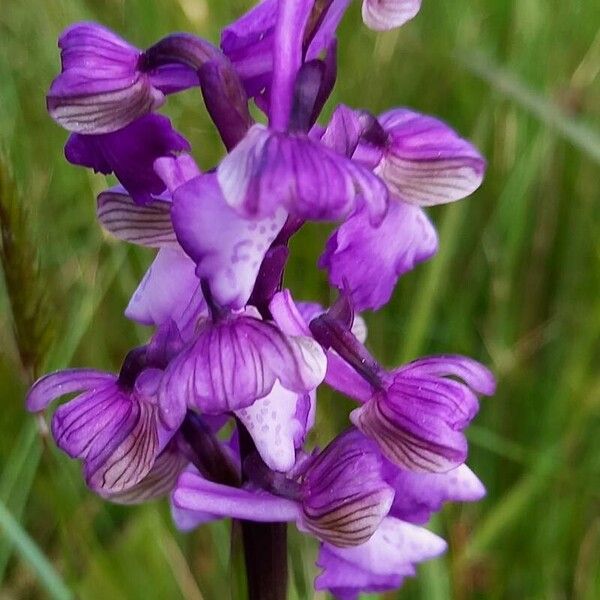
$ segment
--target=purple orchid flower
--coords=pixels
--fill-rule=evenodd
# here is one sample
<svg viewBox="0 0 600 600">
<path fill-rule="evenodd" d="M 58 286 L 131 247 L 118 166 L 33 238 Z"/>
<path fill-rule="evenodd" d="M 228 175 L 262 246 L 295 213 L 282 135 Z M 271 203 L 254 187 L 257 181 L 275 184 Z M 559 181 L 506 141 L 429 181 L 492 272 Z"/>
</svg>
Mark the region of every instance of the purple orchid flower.
<svg viewBox="0 0 600 600">
<path fill-rule="evenodd" d="M 172 425 L 168 425 L 164 412 L 158 403 L 157 392 L 161 377 L 161 370 L 153 366 L 143 367 L 148 361 L 148 347 L 132 350 L 125 361 L 120 375 L 85 369 L 72 369 L 47 375 L 36 382 L 27 396 L 27 406 L 30 411 L 44 411 L 55 398 L 74 392 L 84 392 L 56 410 L 52 420 L 52 432 L 58 446 L 70 456 L 83 461 L 86 482 L 91 489 L 107 497 L 128 492 L 149 476 L 158 458 L 173 437 L 183 419 L 185 410 L 169 415 Z"/>
<path fill-rule="evenodd" d="M 268 128 L 258 125 L 253 126 L 244 138 L 221 163 L 217 169 L 217 179 L 226 202 L 244 217 L 262 217 L 273 215 L 280 206 L 296 217 L 307 219 L 328 220 L 344 218 L 359 206 L 365 206 L 373 223 L 380 222 L 387 208 L 388 194 L 384 183 L 369 170 L 330 149 L 307 135 L 306 131 L 290 131 L 290 123 L 307 121 L 293 112 L 307 106 L 307 102 L 295 102 L 295 98 L 306 90 L 296 88 L 302 65 L 302 37 L 308 24 L 313 4 L 312 0 L 290 3 L 279 3 L 273 36 L 274 54 Z M 311 115 L 314 106 L 309 102 Z"/>
<path fill-rule="evenodd" d="M 174 522 L 183 531 L 220 518 L 242 519 L 250 596 L 262 598 L 266 579 L 274 585 L 268 597 L 285 598 L 285 556 L 281 524 L 291 522 L 319 543 L 317 588 L 343 599 L 399 587 L 419 563 L 445 551 L 445 542 L 421 526 L 448 501 L 477 501 L 485 495 L 484 485 L 466 465 L 467 446 L 464 430 L 478 410 L 478 396 L 494 393 L 492 373 L 474 360 L 454 355 L 431 356 L 387 371 L 366 349 L 367 324 L 355 311 L 379 309 L 389 301 L 399 277 L 436 254 L 439 238 L 423 207 L 455 201 L 472 194 L 481 184 L 486 164 L 474 146 L 441 121 L 401 107 L 378 116 L 339 104 L 325 126 L 317 122 L 337 77 L 336 30 L 351 0 L 264 0 L 222 31 L 220 47 L 186 32 L 168 35 L 143 51 L 99 25 L 84 22 L 70 27 L 59 39 L 63 69 L 50 88 L 46 104 L 52 117 L 71 133 L 64 151 L 69 162 L 116 176 L 121 185 L 102 192 L 97 199 L 97 218 L 106 231 L 120 240 L 156 250 L 153 261 L 125 309 L 125 317 L 154 329 L 149 343 L 129 352 L 118 375 L 85 368 L 50 373 L 34 384 L 27 397 L 28 410 L 42 413 L 57 397 L 78 393 L 54 412 L 51 431 L 59 448 L 82 463 L 87 486 L 109 501 L 131 504 L 170 494 Z M 342 297 L 327 310 L 315 302 L 297 303 L 283 285 L 291 238 L 308 221 L 337 221 L 318 264 Z M 156 113 L 167 95 L 196 86 L 227 152 L 216 166 L 201 173 L 186 139 L 172 128 L 169 119 Z M 307 449 L 311 428 L 318 426 L 317 395 L 322 382 L 361 404 L 348 415 L 352 425 L 320 451 Z M 404 24 L 418 13 L 421 0 L 362 0 L 362 19 L 371 29 L 386 30 Z M 248 104 L 252 102 L 267 116 L 267 124 L 254 123 Z M 223 441 L 225 423 L 233 428 L 229 441 Z M 264 549 L 262 560 L 252 555 L 252 548 Z"/>
<path fill-rule="evenodd" d="M 295 521 L 301 530 L 318 538 L 322 542 L 317 564 L 325 570 L 316 580 L 316 589 L 328 589 L 339 597 L 355 597 L 358 592 L 390 589 L 399 586 L 404 578 L 415 574 L 414 565 L 442 553 L 447 545 L 435 535 L 406 521 L 422 522 L 445 501 L 476 501 L 485 493 L 482 484 L 465 465 L 447 474 L 416 474 L 403 471 L 383 458 L 377 446 L 356 429 L 351 429 L 335 439 L 324 451 L 308 457 L 300 456 L 297 465 L 284 476 L 275 476 L 257 467 L 249 469 L 252 478 L 241 488 L 212 483 L 191 468 L 182 474 L 172 495 L 173 512 L 180 528 L 188 530 L 214 519 L 229 517 L 265 521 Z"/>
<path fill-rule="evenodd" d="M 159 107 L 164 101 L 164 96 L 198 84 L 198 78 L 194 72 L 176 65 L 148 70 L 145 66 L 143 53 L 107 29 L 95 23 L 78 23 L 67 29 L 60 37 L 62 72 L 53 82 L 47 96 L 47 105 L 50 115 L 67 130 L 83 134 L 105 134 L 121 129 L 138 118 Z"/>
</svg>

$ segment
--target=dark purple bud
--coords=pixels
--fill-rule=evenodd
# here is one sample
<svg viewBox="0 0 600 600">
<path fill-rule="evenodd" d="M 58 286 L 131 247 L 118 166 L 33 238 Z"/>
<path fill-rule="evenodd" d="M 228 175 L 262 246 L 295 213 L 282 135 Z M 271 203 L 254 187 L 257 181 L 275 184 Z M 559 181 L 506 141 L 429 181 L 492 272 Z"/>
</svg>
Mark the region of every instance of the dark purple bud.
<svg viewBox="0 0 600 600">
<path fill-rule="evenodd" d="M 243 138 L 253 122 L 248 109 L 248 99 L 239 79 L 230 62 L 226 59 L 222 61 L 211 61 L 202 66 L 199 71 L 199 75 L 202 92 L 206 107 L 213 121 L 216 126 L 227 149 L 231 149 Z"/>
</svg>

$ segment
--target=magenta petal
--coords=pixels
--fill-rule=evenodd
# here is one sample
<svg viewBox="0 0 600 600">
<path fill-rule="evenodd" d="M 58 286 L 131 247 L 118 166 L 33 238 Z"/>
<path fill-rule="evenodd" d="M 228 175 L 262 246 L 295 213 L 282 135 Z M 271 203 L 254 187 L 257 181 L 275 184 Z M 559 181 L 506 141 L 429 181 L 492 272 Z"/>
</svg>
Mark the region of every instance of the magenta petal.
<svg viewBox="0 0 600 600">
<path fill-rule="evenodd" d="M 183 334 L 193 326 L 194 322 L 206 309 L 200 288 L 200 282 L 195 273 L 195 264 L 189 257 L 180 250 L 173 248 L 161 248 L 152 264 L 131 299 L 125 311 L 127 318 L 146 325 L 154 325 L 158 326 L 171 319 L 176 323 L 179 329 Z"/>
<path fill-rule="evenodd" d="M 424 524 L 429 520 L 432 514 L 440 510 L 444 502 L 451 501 L 475 502 L 479 500 L 485 496 L 485 488 L 475 474 L 464 464 L 446 473 L 416 473 L 400 469 L 390 464 L 385 468 L 386 474 L 386 481 L 395 489 L 396 493 L 390 514 L 403 520 L 419 524 Z"/>
<path fill-rule="evenodd" d="M 301 218 L 316 220 L 337 220 L 345 217 L 359 206 L 366 206 L 372 222 L 379 223 L 387 210 L 388 194 L 386 187 L 380 179 L 368 170 L 304 135 L 272 132 L 256 124 L 221 163 L 217 170 L 217 177 L 226 202 L 241 215 L 252 218 L 273 215 L 280 206 L 292 214 Z"/>
<path fill-rule="evenodd" d="M 384 31 L 398 27 L 415 17 L 419 11 L 421 6 L 421 0 L 363 0 L 362 9 L 363 22 L 370 28 L 377 31 Z"/>
<path fill-rule="evenodd" d="M 285 222 L 287 215 L 283 209 L 278 209 L 272 216 L 256 221 L 242 218 L 225 203 L 214 173 L 195 178 L 178 188 L 174 192 L 173 222 L 179 241 L 186 252 L 197 264 L 196 276 L 207 279 L 214 298 L 220 305 L 240 309 L 246 304 L 253 290 L 258 272 L 265 254 Z"/>
<path fill-rule="evenodd" d="M 210 482 L 196 473 L 185 471 L 180 476 L 172 496 L 173 505 L 179 509 L 200 513 L 214 515 L 218 517 L 241 519 L 259 522 L 284 522 L 297 520 L 298 512 L 298 507 L 296 503 L 284 498 L 277 497 L 266 492 L 250 491 Z"/>
<path fill-rule="evenodd" d="M 28 391 L 26 399 L 26 408 L 31 412 L 37 412 L 45 410 L 50 403 L 64 395 L 85 390 L 98 391 L 103 388 L 113 385 L 116 381 L 116 375 L 91 369 L 68 369 L 50 373 L 38 379 Z"/>
<path fill-rule="evenodd" d="M 246 407 L 269 393 L 278 379 L 287 390 L 303 393 L 313 389 L 323 380 L 326 363 L 325 356 L 320 346 L 310 338 L 299 336 L 286 336 L 273 324 L 247 316 L 233 316 L 229 319 L 214 323 L 206 321 L 197 334 L 196 338 L 168 367 L 161 392 L 166 405 L 177 398 L 185 400 L 190 407 L 196 407 L 209 414 L 217 414 Z"/>
<path fill-rule="evenodd" d="M 133 121 L 160 106 L 164 100 L 163 94 L 152 85 L 148 76 L 137 69 L 141 52 L 104 27 L 93 23 L 78 23 L 66 29 L 58 41 L 61 49 L 62 72 L 53 82 L 47 96 L 47 105 L 50 115 L 67 130 L 83 134 L 105 134 L 121 129 Z"/>
<path fill-rule="evenodd" d="M 377 309 L 384 305 L 390 298 L 399 277 L 413 268 L 417 264 L 429 258 L 437 251 L 438 241 L 435 229 L 423 211 L 418 207 L 392 201 L 385 217 L 379 227 L 371 227 L 368 216 L 363 212 L 354 215 L 339 227 L 329 239 L 324 253 L 319 260 L 319 266 L 328 270 L 330 283 L 340 289 L 346 282 L 349 287 L 352 302 L 356 310 Z"/>
<path fill-rule="evenodd" d="M 97 200 L 97 217 L 102 226 L 109 232 L 118 239 L 139 245 L 157 248 L 165 246 L 179 246 L 177 241 L 171 220 L 171 201 L 156 198 L 142 206 L 134 201 L 124 188 L 118 186 L 100 193 Z"/>
<path fill-rule="evenodd" d="M 471 143 L 461 138 L 447 125 L 440 120 L 405 109 L 394 109 L 380 116 L 379 121 L 389 137 L 385 154 L 376 171 L 380 177 L 386 181 L 391 191 L 404 201 L 421 206 L 428 206 L 456 201 L 473 193 L 482 183 L 486 164 L 479 152 Z"/>
</svg>

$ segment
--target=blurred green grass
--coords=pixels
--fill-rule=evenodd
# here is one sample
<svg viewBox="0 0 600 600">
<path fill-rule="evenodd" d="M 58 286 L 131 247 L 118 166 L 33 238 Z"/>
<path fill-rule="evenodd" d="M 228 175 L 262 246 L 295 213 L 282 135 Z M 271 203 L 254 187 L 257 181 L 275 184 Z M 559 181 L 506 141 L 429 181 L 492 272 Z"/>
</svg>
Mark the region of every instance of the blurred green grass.
<svg viewBox="0 0 600 600">
<path fill-rule="evenodd" d="M 341 32 L 339 82 L 329 107 L 340 101 L 376 112 L 402 104 L 442 117 L 478 144 L 490 162 L 484 187 L 464 203 L 430 210 L 441 231 L 441 252 L 432 262 L 404 278 L 386 310 L 368 317 L 371 349 L 389 365 L 429 352 L 461 352 L 488 362 L 500 378 L 497 396 L 485 401 L 470 434 L 470 463 L 488 487 L 488 498 L 475 506 L 448 506 L 433 525 L 451 541 L 448 555 L 423 567 L 396 597 L 427 600 L 600 598 L 600 115 L 600 4 L 594 0 L 567 3 L 556 0 L 425 0 L 420 16 L 401 30 L 377 35 L 361 27 L 358 1 L 346 17 Z M 3 0 L 0 12 L 0 149 L 19 191 L 5 195 L 20 236 L 3 231 L 5 248 L 12 241 L 31 266 L 0 278 L 0 388 L 3 394 L 0 427 L 0 524 L 12 523 L 17 547 L 0 535 L 1 599 L 60 597 L 57 572 L 75 597 L 87 599 L 229 598 L 230 580 L 228 525 L 220 522 L 183 537 L 172 528 L 165 503 L 129 509 L 105 504 L 85 490 L 76 465 L 53 448 L 23 409 L 23 395 L 32 376 L 46 369 L 77 365 L 116 369 L 126 350 L 148 334 L 125 320 L 122 311 L 151 257 L 148 252 L 118 244 L 104 236 L 94 220 L 94 198 L 106 181 L 67 164 L 61 153 L 66 134 L 45 114 L 44 94 L 59 65 L 56 37 L 65 26 L 81 18 L 101 21 L 142 47 L 172 30 L 189 30 L 216 41 L 220 27 L 241 13 L 250 2 L 213 0 L 31 0 Z M 286 282 L 302 297 L 329 301 L 325 277 L 313 268 L 328 229 L 313 225 L 297 239 Z M 222 152 L 196 91 L 171 100 L 166 111 L 192 142 L 201 165 L 213 165 Z M 292 535 L 290 598 L 312 598 L 314 547 L 302 536 Z M 345 425 L 349 403 L 325 396 L 320 403 L 322 441 Z"/>
</svg>

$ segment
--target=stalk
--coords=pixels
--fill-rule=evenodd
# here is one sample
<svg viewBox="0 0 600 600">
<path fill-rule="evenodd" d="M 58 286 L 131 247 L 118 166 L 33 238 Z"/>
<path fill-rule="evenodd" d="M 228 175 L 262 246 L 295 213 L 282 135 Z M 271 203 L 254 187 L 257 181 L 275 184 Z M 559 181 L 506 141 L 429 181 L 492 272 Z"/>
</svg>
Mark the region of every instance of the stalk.
<svg viewBox="0 0 600 600">
<path fill-rule="evenodd" d="M 248 600 L 286 600 L 287 594 L 288 566 L 287 561 L 287 523 L 260 523 L 248 521 L 240 521 L 242 532 L 242 538 L 246 571 L 248 595 Z M 240 439 L 240 450 L 243 466 L 245 458 L 256 452 L 252 439 L 242 424 L 237 422 Z"/>
</svg>

